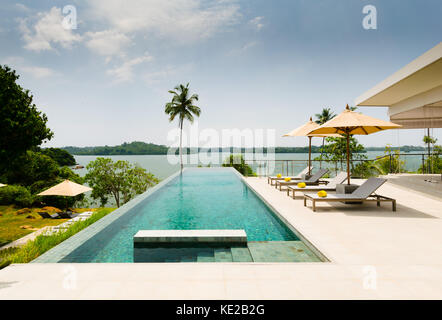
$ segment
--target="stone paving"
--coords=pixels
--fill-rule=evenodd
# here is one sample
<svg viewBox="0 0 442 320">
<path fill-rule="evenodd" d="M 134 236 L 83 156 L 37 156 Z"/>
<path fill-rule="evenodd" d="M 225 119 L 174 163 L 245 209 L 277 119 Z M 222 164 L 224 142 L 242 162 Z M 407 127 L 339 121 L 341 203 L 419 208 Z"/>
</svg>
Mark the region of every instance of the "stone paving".
<svg viewBox="0 0 442 320">
<path fill-rule="evenodd" d="M 397 212 L 392 212 L 389 206 L 376 207 L 376 204 L 356 205 L 347 205 L 340 203 L 320 203 L 316 214 L 299 199 L 293 200 L 284 193 L 268 186 L 265 179 L 247 177 L 246 182 L 305 239 L 328 258 L 330 262 L 268 263 L 264 262 L 242 263 L 159 263 L 101 264 L 37 263 L 12 265 L 0 271 L 0 299 L 442 299 L 442 201 L 387 183 L 378 190 L 379 194 L 395 198 L 398 202 Z M 68 286 L 66 279 L 75 279 Z"/>
</svg>

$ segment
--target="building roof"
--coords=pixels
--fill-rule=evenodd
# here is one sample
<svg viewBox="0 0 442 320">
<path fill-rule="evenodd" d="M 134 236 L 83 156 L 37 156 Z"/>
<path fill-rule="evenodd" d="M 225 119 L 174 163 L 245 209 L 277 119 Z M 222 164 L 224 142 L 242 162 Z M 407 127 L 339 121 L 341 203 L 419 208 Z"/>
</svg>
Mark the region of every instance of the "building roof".
<svg viewBox="0 0 442 320">
<path fill-rule="evenodd" d="M 402 125 L 406 128 L 442 127 L 442 42 L 378 84 L 354 100 L 356 106 L 385 106 L 389 107 L 390 120 Z"/>
</svg>

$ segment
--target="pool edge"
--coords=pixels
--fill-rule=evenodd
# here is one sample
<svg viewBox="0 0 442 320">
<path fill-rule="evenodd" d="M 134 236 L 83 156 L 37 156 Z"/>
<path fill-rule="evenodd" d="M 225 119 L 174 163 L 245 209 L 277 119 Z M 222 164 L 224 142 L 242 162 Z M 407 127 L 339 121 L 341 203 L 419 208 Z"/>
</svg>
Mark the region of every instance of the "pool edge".
<svg viewBox="0 0 442 320">
<path fill-rule="evenodd" d="M 162 187 L 181 174 L 181 170 L 176 172 L 142 194 L 118 208 L 101 219 L 62 242 L 30 262 L 31 263 L 57 263 L 59 262 L 73 251 L 79 247 L 86 241 L 93 237 L 99 232 L 119 218 L 128 211 L 143 201 L 162 188 Z M 183 172 L 187 169 L 184 167 Z"/>
</svg>

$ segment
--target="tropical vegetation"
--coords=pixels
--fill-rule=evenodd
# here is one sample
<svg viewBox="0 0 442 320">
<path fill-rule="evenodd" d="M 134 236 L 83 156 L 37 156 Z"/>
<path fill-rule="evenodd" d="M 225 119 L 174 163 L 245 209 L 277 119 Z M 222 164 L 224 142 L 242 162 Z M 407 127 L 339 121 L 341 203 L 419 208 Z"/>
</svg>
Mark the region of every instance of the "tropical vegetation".
<svg viewBox="0 0 442 320">
<path fill-rule="evenodd" d="M 92 199 L 98 199 L 102 206 L 106 205 L 112 197 L 117 207 L 131 200 L 137 195 L 142 193 L 159 182 L 159 181 L 153 174 L 146 171 L 146 169 L 133 165 L 127 161 L 119 160 L 114 162 L 109 158 L 98 157 L 95 161 L 91 161 L 87 166 L 88 172 L 85 177 L 85 181 L 93 188 L 91 195 Z"/>
<path fill-rule="evenodd" d="M 235 168 L 238 172 L 245 176 L 256 176 L 256 174 L 253 170 L 245 161 L 244 157 L 241 155 L 230 155 L 229 157 L 225 159 L 224 163 L 221 165 L 224 167 L 231 167 Z"/>
<path fill-rule="evenodd" d="M 320 125 L 324 124 L 332 119 L 336 116 L 331 110 L 331 108 L 323 108 L 322 112 L 317 114 L 315 114 L 316 120 L 315 122 Z M 324 149 L 325 143 L 325 137 L 323 137 L 322 140 L 322 146 L 320 150 L 321 154 L 319 160 L 320 158 L 320 168 L 322 168 L 322 162 Z"/>
<path fill-rule="evenodd" d="M 189 86 L 189 83 L 185 86 L 181 84 L 175 87 L 174 90 L 168 91 L 173 95 L 172 100 L 165 105 L 165 112 L 169 117 L 169 121 L 172 122 L 176 118 L 178 118 L 178 123 L 180 130 L 180 144 L 179 149 L 181 171 L 183 169 L 182 148 L 182 136 L 183 126 L 184 120 L 188 120 L 192 124 L 194 120 L 194 116 L 199 117 L 201 113 L 201 109 L 195 105 L 195 101 L 199 99 L 197 94 L 190 95 Z"/>
<path fill-rule="evenodd" d="M 0 204 L 35 205 L 59 205 L 62 201 L 66 204 L 66 200 L 59 197 L 51 197 L 39 198 L 36 194 L 64 179 L 69 179 L 79 183 L 83 182 L 82 178 L 64 165 L 76 164 L 72 156 L 65 151 L 55 148 L 41 149 L 39 145 L 50 140 L 54 134 L 47 126 L 48 119 L 45 114 L 38 110 L 29 91 L 24 89 L 17 83 L 19 76 L 7 66 L 0 66 L 0 182 L 9 186 L 0 189 Z M 76 200 L 82 199 L 82 195 L 68 200 L 68 204 L 73 205 Z"/>
<path fill-rule="evenodd" d="M 45 114 L 39 111 L 33 101 L 33 97 L 28 90 L 23 89 L 17 82 L 19 76 L 15 70 L 11 70 L 8 66 L 0 66 L 0 165 L 0 176 L 9 170 L 11 165 L 15 159 L 22 156 L 29 150 L 40 145 L 44 142 L 49 140 L 53 137 L 53 133 L 46 125 L 48 119 Z"/>
</svg>

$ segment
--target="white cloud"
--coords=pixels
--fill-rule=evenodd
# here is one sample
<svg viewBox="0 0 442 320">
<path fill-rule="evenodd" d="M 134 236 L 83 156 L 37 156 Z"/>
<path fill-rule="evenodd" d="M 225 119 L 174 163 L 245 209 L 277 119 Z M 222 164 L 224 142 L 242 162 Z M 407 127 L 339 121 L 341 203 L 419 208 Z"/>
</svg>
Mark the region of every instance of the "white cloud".
<svg viewBox="0 0 442 320">
<path fill-rule="evenodd" d="M 107 72 L 110 76 L 114 77 L 114 82 L 116 83 L 120 83 L 130 81 L 133 79 L 134 72 L 133 69 L 135 66 L 145 62 L 152 61 L 153 57 L 146 53 L 144 56 L 139 57 L 132 59 L 124 61 L 122 65 L 118 67 L 108 70 Z"/>
<path fill-rule="evenodd" d="M 229 55 L 233 56 L 242 54 L 252 48 L 258 45 L 260 43 L 256 41 L 252 41 L 245 43 L 242 47 L 235 49 L 231 50 L 229 54 Z"/>
<path fill-rule="evenodd" d="M 21 73 L 25 73 L 30 75 L 35 78 L 42 79 L 40 78 L 45 78 L 56 75 L 57 73 L 52 69 L 44 67 L 34 66 L 27 64 L 25 60 L 21 57 L 8 57 L 1 63 L 3 63 L 9 66 L 13 69 L 18 71 L 19 75 Z"/>
<path fill-rule="evenodd" d="M 32 75 L 33 77 L 38 78 L 44 78 L 52 76 L 56 74 L 55 71 L 49 68 L 34 66 L 25 66 L 21 68 L 23 71 Z"/>
<path fill-rule="evenodd" d="M 240 16 L 239 11 L 239 7 L 234 0 L 211 0 L 207 1 L 199 0 L 132 0 L 128 2 L 120 0 L 95 0 L 88 3 L 91 7 L 93 16 L 98 17 L 108 23 L 112 28 L 124 33 L 139 32 L 145 32 L 147 36 L 155 35 L 153 36 L 172 38 L 179 41 L 185 41 L 196 40 L 202 38 L 206 38 L 220 31 L 225 27 L 235 24 Z"/>
<path fill-rule="evenodd" d="M 26 49 L 34 51 L 52 50 L 54 44 L 59 44 L 64 48 L 68 48 L 72 46 L 72 44 L 81 40 L 81 36 L 72 32 L 72 30 L 63 28 L 62 22 L 64 18 L 60 8 L 53 7 L 47 12 L 41 12 L 37 14 L 37 20 L 34 24 L 30 23 L 30 18 L 23 19 L 19 19 L 19 27 L 22 34 Z"/>
<path fill-rule="evenodd" d="M 249 24 L 253 26 L 253 28 L 259 31 L 264 27 L 264 22 L 263 24 L 264 17 L 260 16 L 258 16 L 253 19 L 249 21 Z"/>
<path fill-rule="evenodd" d="M 122 50 L 131 44 L 131 40 L 128 36 L 123 33 L 113 30 L 104 30 L 106 31 L 92 32 L 86 32 L 85 37 L 89 40 L 86 40 L 86 46 L 93 51 L 101 55 L 110 57 L 111 56 L 119 55 L 123 55 Z"/>
<path fill-rule="evenodd" d="M 28 12 L 31 10 L 25 5 L 20 3 L 16 3 L 15 5 L 17 9 L 23 12 Z"/>
</svg>

